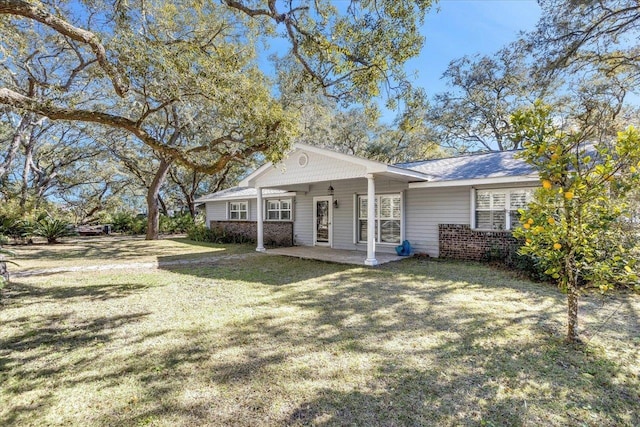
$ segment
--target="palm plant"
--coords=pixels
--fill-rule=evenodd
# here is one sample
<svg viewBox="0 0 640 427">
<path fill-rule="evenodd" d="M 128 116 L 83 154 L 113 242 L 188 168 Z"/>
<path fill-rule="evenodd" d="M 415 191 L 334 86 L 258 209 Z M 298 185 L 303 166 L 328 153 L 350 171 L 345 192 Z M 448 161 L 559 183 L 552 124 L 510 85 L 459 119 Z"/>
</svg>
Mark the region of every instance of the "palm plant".
<svg viewBox="0 0 640 427">
<path fill-rule="evenodd" d="M 65 221 L 54 218 L 48 214 L 39 216 L 33 225 L 32 233 L 34 236 L 38 236 L 46 238 L 49 244 L 57 243 L 59 238 L 75 235 L 75 232 L 72 227 L 71 224 Z"/>
<path fill-rule="evenodd" d="M 0 216 L 0 236 L 1 236 L 13 239 L 15 241 L 24 241 L 31 233 L 31 226 L 29 222 L 15 217 L 7 216 Z"/>
</svg>

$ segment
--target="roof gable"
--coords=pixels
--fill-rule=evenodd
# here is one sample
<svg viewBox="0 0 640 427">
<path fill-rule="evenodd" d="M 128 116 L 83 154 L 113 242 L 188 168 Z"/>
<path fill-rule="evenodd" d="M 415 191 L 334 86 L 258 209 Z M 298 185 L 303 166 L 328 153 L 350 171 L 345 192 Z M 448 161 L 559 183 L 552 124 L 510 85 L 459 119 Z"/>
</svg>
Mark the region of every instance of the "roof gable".
<svg viewBox="0 0 640 427">
<path fill-rule="evenodd" d="M 331 179 L 337 180 L 360 177 L 366 174 L 366 166 L 354 162 L 301 148 L 298 148 L 279 164 L 275 165 L 271 164 L 257 176 L 251 176 L 242 182 L 251 185 L 256 181 L 262 187 L 297 184 L 303 182 L 308 183 L 325 181 Z"/>
<path fill-rule="evenodd" d="M 296 144 L 294 149 L 285 160 L 276 165 L 269 163 L 263 166 L 241 181 L 240 186 L 257 187 L 273 187 L 290 185 L 365 177 L 368 174 L 386 174 L 413 180 L 423 181 L 427 178 L 420 172 L 399 168 L 375 161 L 303 144 Z"/>
</svg>

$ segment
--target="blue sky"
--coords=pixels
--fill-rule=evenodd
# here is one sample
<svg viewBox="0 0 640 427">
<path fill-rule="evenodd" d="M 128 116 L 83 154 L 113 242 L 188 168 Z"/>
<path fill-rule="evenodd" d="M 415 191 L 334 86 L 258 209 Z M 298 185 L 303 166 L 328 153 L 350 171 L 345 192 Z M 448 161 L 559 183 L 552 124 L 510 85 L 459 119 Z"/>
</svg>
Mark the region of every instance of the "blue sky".
<svg viewBox="0 0 640 427">
<path fill-rule="evenodd" d="M 428 15 L 422 28 L 422 33 L 426 38 L 425 44 L 419 57 L 408 62 L 406 66 L 407 72 L 418 72 L 413 83 L 424 88 L 430 96 L 447 88 L 440 78 L 450 62 L 465 55 L 484 54 L 492 54 L 508 43 L 517 39 L 519 31 L 533 30 L 540 16 L 540 8 L 535 0 L 441 0 Z"/>
<path fill-rule="evenodd" d="M 521 31 L 533 30 L 541 14 L 540 8 L 535 0 L 441 0 L 431 8 L 420 31 L 426 39 L 420 55 L 406 63 L 405 70 L 409 74 L 413 84 L 426 90 L 429 96 L 447 89 L 441 77 L 451 61 L 466 55 L 484 54 L 490 55 L 516 39 Z M 262 65 L 269 62 L 268 58 L 270 54 L 275 52 L 281 54 L 281 49 L 289 49 L 289 44 L 284 40 L 272 39 L 270 48 L 259 53 Z M 395 118 L 396 112 L 383 111 L 383 121 L 390 122 Z M 271 64 L 262 69 L 269 75 L 275 75 Z M 337 3 L 342 0 L 332 0 Z M 385 104 L 382 98 L 380 104 Z"/>
</svg>

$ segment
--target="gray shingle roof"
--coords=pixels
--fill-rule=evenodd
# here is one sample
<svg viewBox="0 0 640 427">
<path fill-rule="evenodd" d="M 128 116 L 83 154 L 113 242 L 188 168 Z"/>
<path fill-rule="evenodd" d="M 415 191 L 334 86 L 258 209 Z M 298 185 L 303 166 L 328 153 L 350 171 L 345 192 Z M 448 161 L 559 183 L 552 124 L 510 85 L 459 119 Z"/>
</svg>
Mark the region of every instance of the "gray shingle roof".
<svg viewBox="0 0 640 427">
<path fill-rule="evenodd" d="M 515 154 L 519 151 L 505 151 L 465 155 L 447 158 L 401 163 L 393 165 L 397 167 L 422 173 L 428 176 L 429 182 L 465 180 L 489 178 L 510 177 L 533 175 L 537 172 L 529 165 L 522 160 L 516 158 Z M 255 199 L 257 195 L 256 189 L 249 187 L 234 187 L 197 198 L 195 203 L 203 203 L 208 201 L 225 200 Z M 263 188 L 263 198 L 274 197 L 289 193 L 285 190 Z"/>
<path fill-rule="evenodd" d="M 516 151 L 504 151 L 478 154 L 472 154 L 448 158 L 402 163 L 395 166 L 424 173 L 430 177 L 430 181 L 446 181 L 489 178 L 519 176 L 535 174 L 534 169 L 522 160 L 515 158 Z"/>
</svg>

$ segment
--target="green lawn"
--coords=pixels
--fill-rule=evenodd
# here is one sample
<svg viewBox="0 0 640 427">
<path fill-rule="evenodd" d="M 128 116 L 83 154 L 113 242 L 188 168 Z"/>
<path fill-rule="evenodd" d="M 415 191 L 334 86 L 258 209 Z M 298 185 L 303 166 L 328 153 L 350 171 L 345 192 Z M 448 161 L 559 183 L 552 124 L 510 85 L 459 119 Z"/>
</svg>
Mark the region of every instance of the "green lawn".
<svg viewBox="0 0 640 427">
<path fill-rule="evenodd" d="M 184 238 L 169 238 L 150 242 L 139 236 L 130 236 L 110 235 L 110 236 L 65 238 L 62 244 L 47 245 L 43 243 L 35 245 L 7 247 L 17 254 L 11 259 L 19 265 L 11 267 L 15 272 L 71 266 L 104 265 L 119 263 L 140 263 L 153 261 L 168 262 L 184 259 L 202 258 L 241 253 L 252 252 L 255 246 L 241 245 L 229 245 L 225 246 L 208 243 L 200 243 L 192 242 Z"/>
<path fill-rule="evenodd" d="M 184 240 L 151 242 L 133 241 L 146 261 L 154 254 L 185 259 L 192 253 L 237 254 L 208 264 L 40 275 L 17 279 L 5 289 L 0 314 L 0 425 L 128 425 L 181 426 L 204 425 L 383 425 L 477 425 L 640 426 L 640 298 L 636 295 L 588 296 L 581 305 L 585 348 L 564 345 L 564 298 L 554 287 L 515 279 L 504 272 L 474 264 L 412 259 L 372 269 L 256 254 L 247 247 L 190 245 Z M 30 269 L 62 264 L 89 265 L 94 258 L 87 250 L 64 251 L 64 246 L 19 249 L 18 262 L 28 261 Z M 137 262 L 134 249 L 125 239 L 110 246 L 111 262 Z"/>
</svg>

